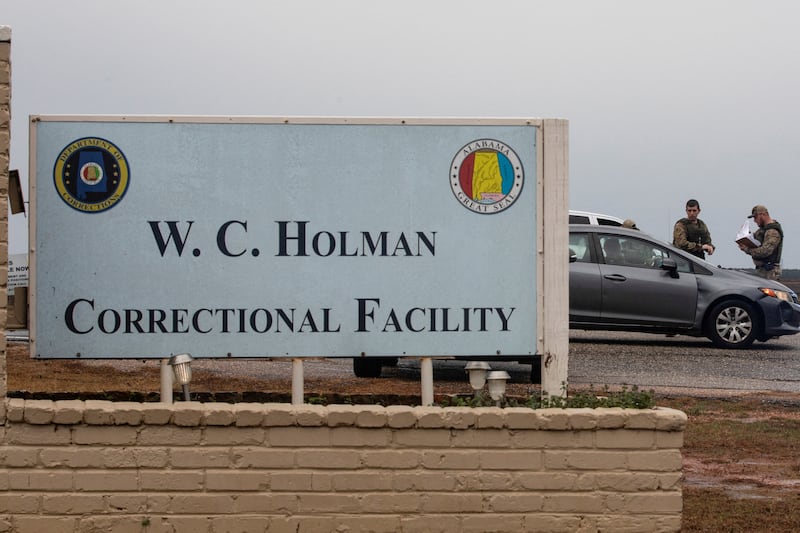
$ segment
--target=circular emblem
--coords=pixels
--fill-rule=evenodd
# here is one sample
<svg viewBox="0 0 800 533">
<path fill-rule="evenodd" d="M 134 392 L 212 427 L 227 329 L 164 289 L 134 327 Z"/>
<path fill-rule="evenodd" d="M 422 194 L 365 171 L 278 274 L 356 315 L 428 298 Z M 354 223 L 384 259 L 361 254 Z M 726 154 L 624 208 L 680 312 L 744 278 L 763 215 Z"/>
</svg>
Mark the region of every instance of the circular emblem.
<svg viewBox="0 0 800 533">
<path fill-rule="evenodd" d="M 54 183 L 59 195 L 63 201 L 76 210 L 91 213 L 98 213 L 109 209 L 114 206 L 122 199 L 129 185 L 129 169 L 127 161 L 121 150 L 114 144 L 104 139 L 95 137 L 86 137 L 72 142 L 62 150 L 56 161 L 54 169 Z"/>
<path fill-rule="evenodd" d="M 512 148 L 499 141 L 490 139 L 479 139 L 471 142 L 462 147 L 454 157 L 451 165 L 450 184 L 456 199 L 466 208 L 479 214 L 495 214 L 508 209 L 520 196 L 524 180 L 524 170 L 520 159 Z"/>
</svg>

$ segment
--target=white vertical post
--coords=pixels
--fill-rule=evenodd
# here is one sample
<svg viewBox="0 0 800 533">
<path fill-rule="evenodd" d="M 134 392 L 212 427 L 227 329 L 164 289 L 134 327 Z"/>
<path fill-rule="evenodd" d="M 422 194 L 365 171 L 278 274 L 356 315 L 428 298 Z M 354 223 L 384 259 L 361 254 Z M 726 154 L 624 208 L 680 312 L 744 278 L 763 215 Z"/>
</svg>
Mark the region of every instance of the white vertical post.
<svg viewBox="0 0 800 533">
<path fill-rule="evenodd" d="M 420 370 L 421 368 L 421 404 L 424 406 L 432 405 L 434 401 L 433 386 L 433 371 L 432 358 L 426 357 L 421 359 Z"/>
<path fill-rule="evenodd" d="M 169 359 L 162 359 L 161 362 L 160 372 L 161 380 L 161 387 L 160 398 L 162 403 L 173 403 L 173 372 L 172 368 L 169 364 Z"/>
<path fill-rule="evenodd" d="M 294 358 L 292 361 L 292 405 L 302 405 L 304 402 L 304 383 L 303 360 L 299 358 Z"/>
</svg>

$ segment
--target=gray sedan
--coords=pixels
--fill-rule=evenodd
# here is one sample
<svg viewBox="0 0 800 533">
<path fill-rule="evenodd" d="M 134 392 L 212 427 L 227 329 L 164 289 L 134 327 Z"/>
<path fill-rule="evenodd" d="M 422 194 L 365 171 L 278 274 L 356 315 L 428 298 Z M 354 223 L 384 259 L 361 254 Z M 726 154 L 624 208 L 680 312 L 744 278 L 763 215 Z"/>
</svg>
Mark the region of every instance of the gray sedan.
<svg viewBox="0 0 800 533">
<path fill-rule="evenodd" d="M 659 241 L 639 231 L 613 227 L 576 224 L 570 226 L 570 307 L 569 311 L 570 329 L 615 330 L 708 337 L 716 346 L 726 348 L 746 348 L 756 340 L 765 341 L 771 338 L 800 333 L 800 307 L 796 293 L 784 285 L 746 273 L 718 267 Z"/>
</svg>

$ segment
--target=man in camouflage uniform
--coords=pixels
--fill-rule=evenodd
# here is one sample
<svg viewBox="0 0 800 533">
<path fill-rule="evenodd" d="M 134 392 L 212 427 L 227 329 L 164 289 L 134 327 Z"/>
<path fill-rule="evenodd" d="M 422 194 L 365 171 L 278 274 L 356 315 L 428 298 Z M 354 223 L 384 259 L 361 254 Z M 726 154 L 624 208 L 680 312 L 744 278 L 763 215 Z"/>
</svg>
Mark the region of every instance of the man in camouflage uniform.
<svg viewBox="0 0 800 533">
<path fill-rule="evenodd" d="M 770 217 L 767 207 L 760 205 L 756 205 L 748 218 L 753 218 L 759 228 L 753 236 L 762 244 L 757 247 L 749 248 L 743 244 L 739 244 L 740 249 L 752 257 L 756 270 L 756 274 L 769 280 L 781 280 L 781 268 L 780 264 L 783 241 L 783 232 L 780 224 Z"/>
<path fill-rule="evenodd" d="M 715 246 L 712 243 L 710 232 L 706 224 L 698 218 L 700 211 L 699 201 L 691 199 L 686 202 L 686 217 L 679 220 L 675 223 L 673 234 L 673 245 L 678 248 L 686 251 L 702 259 L 705 259 L 705 254 L 712 255 L 715 250 Z"/>
</svg>

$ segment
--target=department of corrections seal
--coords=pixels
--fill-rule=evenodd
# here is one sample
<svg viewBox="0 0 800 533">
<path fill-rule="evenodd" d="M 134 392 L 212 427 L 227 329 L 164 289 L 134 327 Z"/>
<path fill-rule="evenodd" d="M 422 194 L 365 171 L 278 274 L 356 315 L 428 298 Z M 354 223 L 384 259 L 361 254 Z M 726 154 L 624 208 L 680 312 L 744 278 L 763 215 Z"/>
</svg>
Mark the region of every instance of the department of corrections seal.
<svg viewBox="0 0 800 533">
<path fill-rule="evenodd" d="M 491 139 L 478 139 L 467 144 L 458 151 L 451 164 L 450 181 L 451 188 L 457 200 L 466 208 L 479 214 L 494 214 L 506 210 L 518 199 L 523 187 L 524 179 L 524 170 L 520 159 L 511 147 L 499 141 Z"/>
<path fill-rule="evenodd" d="M 61 151 L 54 166 L 54 183 L 60 197 L 68 205 L 77 210 L 89 213 L 97 213 L 110 209 L 120 201 L 128 188 L 130 176 L 127 160 L 121 150 L 114 144 L 104 139 L 96 137 L 85 137 L 72 142 Z"/>
</svg>

